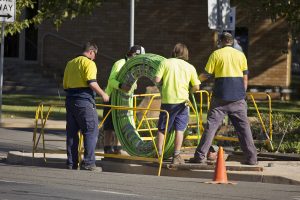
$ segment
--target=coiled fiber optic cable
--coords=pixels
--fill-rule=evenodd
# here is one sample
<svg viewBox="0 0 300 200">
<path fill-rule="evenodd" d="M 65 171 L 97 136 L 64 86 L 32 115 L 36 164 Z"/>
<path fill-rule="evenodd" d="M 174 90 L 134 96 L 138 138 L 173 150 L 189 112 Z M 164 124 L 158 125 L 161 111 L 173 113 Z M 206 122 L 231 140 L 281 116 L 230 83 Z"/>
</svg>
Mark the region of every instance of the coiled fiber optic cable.
<svg viewBox="0 0 300 200">
<path fill-rule="evenodd" d="M 133 88 L 137 81 L 141 77 L 146 77 L 153 81 L 155 78 L 155 74 L 160 64 L 165 58 L 161 56 L 147 53 L 148 54 L 140 55 L 136 56 L 128 61 L 126 63 L 122 68 L 116 77 L 118 81 L 131 85 L 132 90 L 127 93 L 125 93 L 119 90 L 114 90 L 111 95 L 111 104 L 116 106 L 120 106 L 133 107 Z M 112 117 L 115 130 L 117 137 L 125 150 L 132 156 L 155 157 L 156 153 L 154 145 L 152 141 L 143 141 L 136 129 L 133 116 L 133 111 L 125 110 L 112 110 Z M 171 131 L 171 132 L 167 134 L 164 157 L 167 158 L 171 156 L 173 152 L 174 148 L 175 131 Z"/>
</svg>

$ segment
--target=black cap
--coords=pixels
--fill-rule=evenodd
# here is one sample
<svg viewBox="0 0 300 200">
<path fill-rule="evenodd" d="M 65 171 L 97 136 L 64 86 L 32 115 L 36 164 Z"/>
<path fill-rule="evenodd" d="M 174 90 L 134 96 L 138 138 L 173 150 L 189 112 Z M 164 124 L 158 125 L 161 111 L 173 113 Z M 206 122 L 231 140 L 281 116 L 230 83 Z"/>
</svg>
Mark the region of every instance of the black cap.
<svg viewBox="0 0 300 200">
<path fill-rule="evenodd" d="M 135 53 L 135 54 L 140 55 L 141 54 L 145 54 L 145 50 L 144 47 L 143 47 L 139 45 L 135 45 L 131 47 L 127 54 L 129 56 Z"/>
</svg>

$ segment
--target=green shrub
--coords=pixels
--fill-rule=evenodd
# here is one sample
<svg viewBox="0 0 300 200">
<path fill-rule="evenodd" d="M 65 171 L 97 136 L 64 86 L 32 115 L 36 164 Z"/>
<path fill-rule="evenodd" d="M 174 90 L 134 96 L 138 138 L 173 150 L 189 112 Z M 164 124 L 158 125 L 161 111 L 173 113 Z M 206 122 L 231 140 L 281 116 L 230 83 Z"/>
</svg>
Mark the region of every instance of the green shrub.
<svg viewBox="0 0 300 200">
<path fill-rule="evenodd" d="M 272 143 L 275 151 L 286 153 L 300 153 L 300 118 L 294 115 L 285 114 L 277 113 L 272 114 L 272 128 L 273 132 L 272 139 Z M 251 127 L 254 139 L 261 139 L 265 140 L 266 137 L 259 122 L 251 123 Z M 268 115 L 262 114 L 262 118 L 266 126 L 267 131 L 270 131 L 268 120 L 269 120 Z M 267 148 L 266 145 L 256 145 L 262 148 Z"/>
</svg>

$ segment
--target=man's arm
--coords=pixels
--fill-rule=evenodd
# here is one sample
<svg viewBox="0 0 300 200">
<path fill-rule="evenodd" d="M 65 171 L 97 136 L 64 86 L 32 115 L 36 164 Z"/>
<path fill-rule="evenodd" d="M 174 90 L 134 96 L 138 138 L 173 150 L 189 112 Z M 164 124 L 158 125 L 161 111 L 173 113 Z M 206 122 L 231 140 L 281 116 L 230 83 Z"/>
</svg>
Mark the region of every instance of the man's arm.
<svg viewBox="0 0 300 200">
<path fill-rule="evenodd" d="M 161 81 L 161 77 L 156 76 L 155 79 L 155 83 L 159 83 Z"/>
<path fill-rule="evenodd" d="M 113 67 L 112 68 L 108 81 L 108 85 L 115 89 L 122 89 L 122 83 L 119 82 L 116 78 L 117 75 L 125 63 L 125 60 L 123 59 L 120 60 L 114 63 Z M 130 89 L 129 87 L 128 91 Z"/>
<path fill-rule="evenodd" d="M 91 82 L 90 84 L 89 82 L 89 87 L 94 91 L 100 96 L 101 96 L 104 102 L 108 102 L 109 101 L 109 97 L 100 87 L 97 82 Z"/>
<path fill-rule="evenodd" d="M 247 91 L 248 81 L 248 75 L 246 74 L 247 75 L 243 75 L 243 79 L 245 91 Z"/>
<path fill-rule="evenodd" d="M 191 93 L 195 93 L 196 91 L 200 90 L 200 86 L 198 85 L 194 85 L 196 86 L 193 86 L 190 90 Z"/>
<path fill-rule="evenodd" d="M 190 82 L 192 86 L 192 87 L 189 92 L 191 93 L 195 93 L 196 91 L 200 90 L 200 86 L 201 82 L 198 77 L 197 74 L 196 69 L 193 67 L 192 69 L 193 71 L 191 75 L 191 79 Z"/>
<path fill-rule="evenodd" d="M 211 75 L 207 73 L 201 73 L 199 76 L 199 80 L 202 82 L 208 79 L 208 77 L 209 79 Z"/>
<path fill-rule="evenodd" d="M 129 84 L 119 82 L 116 78 L 119 72 L 124 65 L 125 63 L 125 59 L 118 60 L 120 61 L 115 62 L 113 66 L 109 77 L 108 82 L 109 87 L 113 88 L 114 89 L 120 89 L 126 92 L 127 92 L 131 89 L 131 85 L 127 85 Z"/>
</svg>

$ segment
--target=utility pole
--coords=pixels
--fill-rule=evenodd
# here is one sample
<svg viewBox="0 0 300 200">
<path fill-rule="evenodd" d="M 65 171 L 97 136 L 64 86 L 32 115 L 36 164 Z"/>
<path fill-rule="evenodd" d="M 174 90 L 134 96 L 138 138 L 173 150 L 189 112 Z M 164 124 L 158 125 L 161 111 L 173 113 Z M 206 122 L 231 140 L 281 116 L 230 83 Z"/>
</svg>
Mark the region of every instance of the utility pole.
<svg viewBox="0 0 300 200">
<path fill-rule="evenodd" d="M 217 30 L 220 35 L 223 31 L 223 27 L 222 14 L 222 0 L 217 0 Z"/>
<path fill-rule="evenodd" d="M 135 9 L 135 0 L 131 0 L 130 5 L 130 42 L 129 46 L 130 44 L 129 48 L 134 45 L 134 25 Z"/>
<path fill-rule="evenodd" d="M 0 122 L 2 122 L 2 99 L 3 83 L 3 73 L 4 57 L 4 44 L 5 36 L 4 38 L 5 25 L 5 21 L 2 22 L 1 31 L 1 46 L 0 63 Z"/>
</svg>

